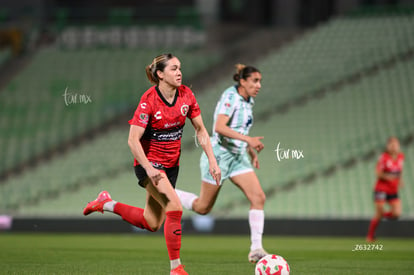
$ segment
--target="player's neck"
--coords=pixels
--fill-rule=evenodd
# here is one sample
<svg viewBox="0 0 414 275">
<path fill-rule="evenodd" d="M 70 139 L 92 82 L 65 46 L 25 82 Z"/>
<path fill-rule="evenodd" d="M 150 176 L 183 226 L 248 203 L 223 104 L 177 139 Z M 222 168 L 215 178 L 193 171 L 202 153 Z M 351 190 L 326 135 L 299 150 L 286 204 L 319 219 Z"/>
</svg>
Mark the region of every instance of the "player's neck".
<svg viewBox="0 0 414 275">
<path fill-rule="evenodd" d="M 160 92 L 164 98 L 166 100 L 171 103 L 174 100 L 176 91 L 177 88 L 160 82 L 158 88 Z"/>
<path fill-rule="evenodd" d="M 247 102 L 249 98 L 249 94 L 248 96 L 247 92 L 243 87 L 239 86 L 238 87 L 238 92 Z"/>
<path fill-rule="evenodd" d="M 388 152 L 388 153 L 392 159 L 397 159 L 399 154 L 399 152 Z"/>
</svg>

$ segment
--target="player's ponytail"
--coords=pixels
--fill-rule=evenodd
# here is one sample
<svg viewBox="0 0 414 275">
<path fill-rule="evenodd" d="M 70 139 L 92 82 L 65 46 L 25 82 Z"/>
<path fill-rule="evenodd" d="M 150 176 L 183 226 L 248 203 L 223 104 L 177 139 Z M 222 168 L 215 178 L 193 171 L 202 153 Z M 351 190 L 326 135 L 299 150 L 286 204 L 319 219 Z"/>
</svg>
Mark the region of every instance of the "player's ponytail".
<svg viewBox="0 0 414 275">
<path fill-rule="evenodd" d="M 257 72 L 261 73 L 260 72 L 258 69 L 252 66 L 247 66 L 243 64 L 236 64 L 235 67 L 236 68 L 236 72 L 233 76 L 233 80 L 239 83 L 241 79 L 245 79 L 246 80 L 252 73 Z"/>
<path fill-rule="evenodd" d="M 159 70 L 163 72 L 166 66 L 167 66 L 167 62 L 174 57 L 171 53 L 167 53 L 169 54 L 163 54 L 158 56 L 154 58 L 151 64 L 147 65 L 145 69 L 148 80 L 153 84 L 158 85 L 160 80 L 158 76 L 157 71 Z"/>
<path fill-rule="evenodd" d="M 154 74 L 153 71 L 153 63 L 150 63 L 152 64 L 146 66 L 145 69 L 148 80 L 153 84 L 158 84 L 158 80 Z"/>
</svg>

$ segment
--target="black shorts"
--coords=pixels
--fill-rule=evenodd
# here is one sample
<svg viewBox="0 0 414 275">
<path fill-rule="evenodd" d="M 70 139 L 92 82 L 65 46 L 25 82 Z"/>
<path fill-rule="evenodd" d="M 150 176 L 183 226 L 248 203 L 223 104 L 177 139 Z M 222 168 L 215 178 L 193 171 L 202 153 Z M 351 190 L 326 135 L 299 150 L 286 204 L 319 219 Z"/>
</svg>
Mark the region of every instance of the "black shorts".
<svg viewBox="0 0 414 275">
<path fill-rule="evenodd" d="M 161 165 L 156 165 L 158 166 L 152 166 L 157 169 L 162 170 L 167 176 L 167 177 L 174 189 L 175 188 L 179 170 L 179 166 L 174 167 L 170 168 L 166 168 Z M 136 165 L 138 166 L 134 166 L 135 173 L 138 179 L 138 183 L 141 187 L 145 188 L 144 182 L 148 177 L 145 170 L 141 165 Z"/>
<path fill-rule="evenodd" d="M 381 191 L 374 191 L 374 201 L 386 201 L 388 202 L 399 198 L 398 193 L 393 194 L 389 194 L 385 192 Z"/>
</svg>

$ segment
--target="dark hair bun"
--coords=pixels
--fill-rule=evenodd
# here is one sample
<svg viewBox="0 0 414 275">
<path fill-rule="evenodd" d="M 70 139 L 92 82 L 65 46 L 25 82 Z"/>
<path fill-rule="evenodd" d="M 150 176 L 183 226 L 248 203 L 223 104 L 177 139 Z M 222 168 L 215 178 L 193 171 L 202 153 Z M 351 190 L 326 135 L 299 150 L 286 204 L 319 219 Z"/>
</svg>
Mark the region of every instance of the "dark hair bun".
<svg viewBox="0 0 414 275">
<path fill-rule="evenodd" d="M 252 66 L 247 66 L 243 64 L 235 64 L 236 72 L 233 76 L 233 80 L 239 83 L 241 79 L 247 79 L 252 73 L 256 72 L 260 72 L 259 70 Z"/>
<path fill-rule="evenodd" d="M 241 81 L 240 80 L 240 74 L 237 74 L 237 73 L 233 75 L 233 80 L 237 82 Z"/>
</svg>

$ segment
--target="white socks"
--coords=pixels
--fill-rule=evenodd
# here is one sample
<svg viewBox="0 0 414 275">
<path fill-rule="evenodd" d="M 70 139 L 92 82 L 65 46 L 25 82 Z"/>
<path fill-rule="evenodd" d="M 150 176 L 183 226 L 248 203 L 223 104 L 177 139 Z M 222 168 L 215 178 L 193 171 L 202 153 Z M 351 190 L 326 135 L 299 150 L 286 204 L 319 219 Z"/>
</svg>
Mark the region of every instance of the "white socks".
<svg viewBox="0 0 414 275">
<path fill-rule="evenodd" d="M 171 271 L 172 270 L 178 267 L 181 263 L 180 258 L 172 260 L 170 260 Z"/>
<path fill-rule="evenodd" d="M 262 249 L 262 238 L 264 226 L 264 210 L 252 209 L 249 212 L 249 217 L 248 219 L 250 228 L 251 236 L 251 250 Z M 191 211 L 194 200 L 198 198 L 195 194 L 177 189 L 176 188 L 176 192 L 180 200 L 183 207 Z M 105 210 L 106 203 L 104 207 Z"/>
<path fill-rule="evenodd" d="M 198 198 L 195 194 L 177 189 L 175 189 L 176 192 L 181 202 L 182 206 L 188 210 L 192 210 L 192 205 L 194 201 L 194 200 Z"/>
<path fill-rule="evenodd" d="M 117 202 L 118 201 L 111 200 L 113 201 L 109 201 L 107 202 L 103 205 L 103 209 L 104 211 L 108 211 L 113 212 L 114 211 L 114 207 Z"/>
<path fill-rule="evenodd" d="M 252 251 L 254 250 L 263 248 L 262 245 L 262 239 L 264 224 L 264 210 L 251 209 L 250 211 L 249 209 L 249 222 L 251 234 L 251 246 L 250 250 Z"/>
</svg>

